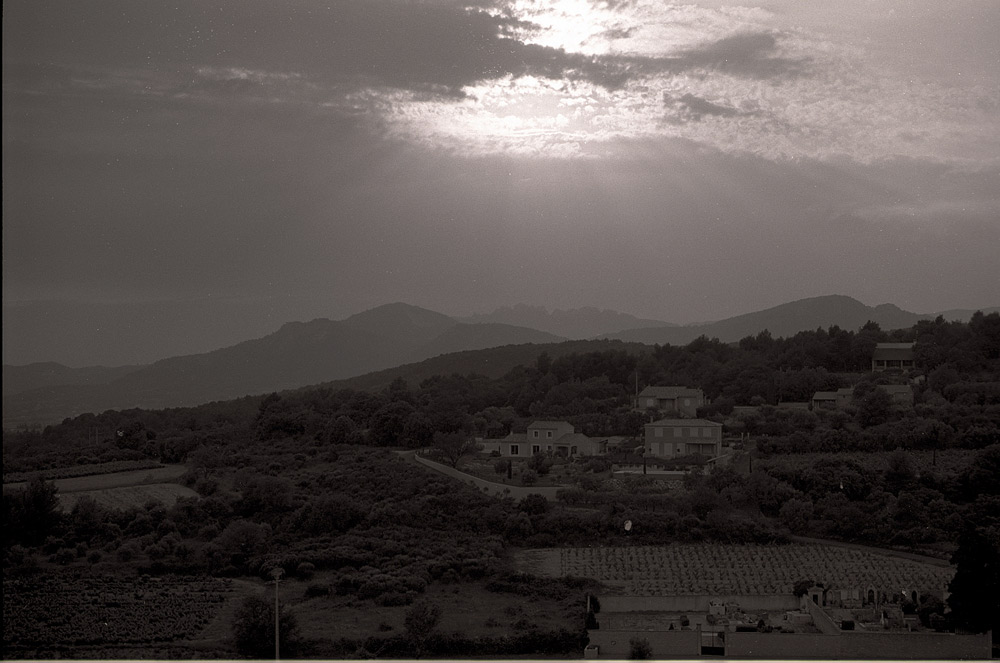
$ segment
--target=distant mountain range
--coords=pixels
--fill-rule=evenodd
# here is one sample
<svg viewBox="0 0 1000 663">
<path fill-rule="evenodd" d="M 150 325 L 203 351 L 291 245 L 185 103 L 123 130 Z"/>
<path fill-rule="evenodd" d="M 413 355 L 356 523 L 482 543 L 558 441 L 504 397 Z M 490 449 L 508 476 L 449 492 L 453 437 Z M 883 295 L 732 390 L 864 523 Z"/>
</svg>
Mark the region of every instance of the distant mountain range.
<svg viewBox="0 0 1000 663">
<path fill-rule="evenodd" d="M 908 328 L 923 319 L 933 319 L 940 315 L 949 320 L 968 321 L 976 310 L 954 310 L 931 314 L 911 313 L 891 304 L 882 304 L 872 308 L 848 296 L 830 295 L 795 301 L 757 312 L 737 316 L 720 321 L 695 325 L 650 327 L 644 326 L 607 334 L 601 337 L 648 344 L 684 345 L 703 335 L 725 342 L 735 342 L 749 335 L 755 335 L 765 329 L 774 337 L 789 337 L 801 331 L 836 326 L 855 332 L 868 321 L 875 321 L 884 330 Z M 985 313 L 999 311 L 1000 307 L 981 309 Z"/>
<path fill-rule="evenodd" d="M 713 323 L 680 327 L 593 308 L 550 312 L 532 307 L 513 307 L 469 318 L 480 322 L 464 322 L 433 311 L 401 303 L 385 305 L 336 321 L 325 319 L 288 323 L 272 334 L 205 353 L 173 357 L 144 366 L 69 368 L 51 362 L 3 367 L 3 426 L 33 423 L 52 423 L 77 414 L 112 409 L 178 407 L 335 381 L 358 388 L 379 388 L 399 374 L 416 383 L 432 374 L 473 371 L 497 377 L 518 364 L 532 363 L 543 350 L 554 356 L 631 343 L 631 350 L 641 351 L 641 344 L 685 344 L 703 334 L 730 343 L 768 328 L 773 336 L 791 336 L 799 331 L 835 325 L 854 331 L 871 319 L 887 330 L 912 326 L 917 320 L 935 316 L 910 313 L 888 304 L 871 308 L 848 297 L 830 296 L 807 299 Z M 627 322 L 640 326 L 604 335 L 603 340 L 565 342 L 566 337 L 509 322 L 523 322 L 539 320 L 549 329 L 561 329 L 574 335 Z M 974 311 L 949 311 L 944 317 L 966 321 Z"/>
<path fill-rule="evenodd" d="M 565 310 L 556 309 L 550 312 L 544 307 L 519 304 L 512 307 L 501 307 L 492 312 L 457 318 L 460 322 L 479 323 L 500 323 L 537 329 L 572 339 L 588 339 L 629 329 L 673 327 L 677 325 L 662 321 L 638 318 L 631 315 L 611 310 L 587 307 Z"/>
<path fill-rule="evenodd" d="M 560 342 L 564 339 L 545 332 L 499 324 L 464 324 L 439 313 L 404 304 L 389 304 L 337 321 L 322 319 L 284 324 L 276 333 L 210 352 L 169 358 L 144 366 L 100 370 L 94 368 L 72 369 L 50 364 L 35 364 L 19 367 L 4 366 L 3 425 L 36 422 L 47 423 L 85 412 L 97 412 L 109 409 L 178 407 L 291 388 L 359 375 L 448 353 L 516 344 Z"/>
</svg>

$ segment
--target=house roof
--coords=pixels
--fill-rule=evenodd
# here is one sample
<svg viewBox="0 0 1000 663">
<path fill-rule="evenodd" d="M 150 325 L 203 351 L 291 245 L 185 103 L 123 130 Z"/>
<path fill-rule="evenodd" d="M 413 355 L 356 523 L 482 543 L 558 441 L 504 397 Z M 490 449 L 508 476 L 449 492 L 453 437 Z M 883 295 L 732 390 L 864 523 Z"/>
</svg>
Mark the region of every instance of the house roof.
<svg viewBox="0 0 1000 663">
<path fill-rule="evenodd" d="M 873 353 L 873 360 L 913 360 L 913 343 L 878 343 Z"/>
<path fill-rule="evenodd" d="M 680 397 L 703 397 L 702 389 L 679 386 L 648 386 L 640 392 L 639 397 L 649 397 L 667 399 L 672 399 Z"/>
<path fill-rule="evenodd" d="M 598 441 L 582 433 L 569 433 L 561 436 L 553 441 L 552 442 L 553 444 L 566 445 L 579 445 Z"/>
<path fill-rule="evenodd" d="M 714 422 L 704 419 L 662 419 L 645 425 L 648 426 L 670 426 L 701 427 L 705 426 L 722 427 L 721 423 Z"/>
<path fill-rule="evenodd" d="M 815 393 L 812 399 L 813 401 L 818 400 L 836 400 L 839 398 L 853 395 L 853 389 L 849 387 L 840 388 L 836 391 L 819 391 Z"/>
<path fill-rule="evenodd" d="M 504 442 L 521 443 L 527 441 L 527 435 L 524 433 L 511 433 L 500 441 Z"/>
<path fill-rule="evenodd" d="M 880 385 L 882 389 L 884 389 L 888 394 L 904 393 L 908 394 L 912 393 L 912 387 L 908 385 Z"/>
<path fill-rule="evenodd" d="M 573 427 L 569 422 L 563 421 L 557 421 L 541 420 L 539 421 L 535 421 L 529 424 L 528 428 L 543 428 L 541 429 L 556 428 Z"/>
</svg>

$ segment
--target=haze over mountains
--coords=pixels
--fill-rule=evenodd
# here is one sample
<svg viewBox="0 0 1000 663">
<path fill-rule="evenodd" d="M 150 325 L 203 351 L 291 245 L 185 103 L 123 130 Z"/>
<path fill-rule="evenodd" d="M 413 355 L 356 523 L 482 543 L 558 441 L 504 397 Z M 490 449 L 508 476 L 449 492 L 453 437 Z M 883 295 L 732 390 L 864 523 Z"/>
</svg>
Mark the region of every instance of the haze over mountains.
<svg viewBox="0 0 1000 663">
<path fill-rule="evenodd" d="M 326 319 L 286 323 L 277 332 L 209 352 L 173 357 L 147 365 L 72 369 L 51 362 L 24 366 L 3 366 L 4 426 L 53 422 L 85 412 L 99 412 L 109 409 L 179 407 L 351 378 L 352 387 L 374 388 L 391 379 L 385 370 L 412 364 L 412 370 L 400 372 L 418 380 L 431 374 L 475 371 L 497 376 L 519 363 L 531 363 L 543 350 L 555 355 L 571 351 L 582 352 L 621 342 L 644 344 L 685 344 L 702 335 L 732 342 L 767 329 L 774 336 L 790 336 L 799 331 L 835 325 L 855 330 L 871 319 L 887 330 L 912 326 L 917 320 L 935 315 L 910 313 L 890 304 L 871 307 L 845 296 L 827 296 L 796 301 L 762 311 L 707 324 L 678 326 L 593 308 L 548 312 L 537 307 L 517 306 L 465 319 L 468 323 L 419 307 L 399 303 L 380 306 L 337 322 Z M 947 319 L 967 320 L 974 311 L 948 311 Z M 604 340 L 578 340 L 596 329 Z M 541 324 L 546 330 L 531 328 L 528 323 Z M 636 326 L 614 330 L 620 324 Z"/>
</svg>

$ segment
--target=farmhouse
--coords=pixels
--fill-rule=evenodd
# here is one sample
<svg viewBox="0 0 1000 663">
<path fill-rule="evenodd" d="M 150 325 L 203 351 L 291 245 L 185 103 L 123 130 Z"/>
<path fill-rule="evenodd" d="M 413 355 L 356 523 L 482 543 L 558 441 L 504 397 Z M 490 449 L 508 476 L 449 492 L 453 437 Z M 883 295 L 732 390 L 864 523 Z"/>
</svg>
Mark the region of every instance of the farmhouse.
<svg viewBox="0 0 1000 663">
<path fill-rule="evenodd" d="M 594 438 L 575 432 L 575 428 L 570 423 L 563 421 L 534 421 L 527 428 L 527 432 L 522 434 L 512 433 L 500 441 L 499 449 L 501 457 L 528 458 L 537 453 L 548 453 L 568 457 L 580 455 L 598 455 L 607 451 L 608 438 Z"/>
<path fill-rule="evenodd" d="M 647 456 L 669 458 L 697 454 L 713 458 L 721 455 L 722 431 L 722 424 L 702 419 L 662 419 L 645 425 L 645 452 Z"/>
<path fill-rule="evenodd" d="M 663 411 L 675 411 L 680 416 L 686 418 L 696 416 L 697 408 L 705 404 L 704 392 L 700 389 L 677 386 L 651 386 L 641 390 L 636 399 L 636 409 L 643 410 L 652 408 Z"/>
<path fill-rule="evenodd" d="M 814 410 L 822 408 L 833 409 L 842 409 L 850 405 L 853 397 L 853 389 L 849 388 L 842 388 L 835 391 L 820 391 L 815 393 L 811 400 L 812 408 Z"/>
<path fill-rule="evenodd" d="M 878 343 L 873 353 L 872 362 L 872 372 L 897 371 L 905 371 L 914 369 L 914 358 L 913 343 Z"/>
</svg>

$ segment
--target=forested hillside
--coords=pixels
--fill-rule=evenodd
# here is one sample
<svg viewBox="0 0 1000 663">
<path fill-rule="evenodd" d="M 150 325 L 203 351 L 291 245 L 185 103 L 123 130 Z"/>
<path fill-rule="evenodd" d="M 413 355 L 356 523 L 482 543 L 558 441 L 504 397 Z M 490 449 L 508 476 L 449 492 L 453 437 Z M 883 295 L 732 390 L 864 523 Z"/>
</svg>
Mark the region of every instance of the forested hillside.
<svg viewBox="0 0 1000 663">
<path fill-rule="evenodd" d="M 533 583 L 510 575 L 506 552 L 511 548 L 624 542 L 623 521 L 632 520 L 632 543 L 699 541 L 779 543 L 796 534 L 843 539 L 949 556 L 960 538 L 979 564 L 998 528 L 991 518 L 1000 501 L 1000 314 L 977 315 L 967 324 L 934 320 L 887 335 L 872 323 L 859 330 L 821 329 L 784 339 L 762 334 L 728 345 L 702 338 L 683 347 L 659 346 L 641 355 L 620 349 L 538 358 L 495 379 L 475 374 L 438 375 L 412 385 L 399 378 L 379 391 L 320 388 L 170 410 L 135 410 L 82 415 L 42 431 L 4 432 L 4 472 L 35 473 L 25 492 L 5 494 L 5 580 L 69 571 L 99 574 L 200 574 L 265 577 L 277 565 L 290 574 L 324 573 L 325 581 L 309 591 L 381 605 L 408 605 L 439 583 L 483 583 L 492 591 L 522 592 Z M 636 383 L 700 386 L 712 402 L 698 414 L 725 423 L 727 434 L 745 444 L 729 466 L 690 474 L 680 484 L 649 476 L 613 477 L 608 469 L 620 456 L 562 460 L 575 478 L 554 503 L 535 495 L 524 500 L 496 499 L 402 459 L 389 450 L 435 448 L 449 436 L 495 438 L 523 429 L 533 419 L 566 419 L 587 435 L 638 436 L 651 413 L 632 409 Z M 153 503 L 113 512 L 83 498 L 69 514 L 55 510 L 53 486 L 41 480 L 75 465 L 143 460 L 187 464 L 184 482 L 200 494 L 169 507 Z M 887 376 L 868 373 L 872 348 L 882 341 L 914 341 L 919 364 L 912 374 Z M 853 387 L 853 404 L 842 410 L 785 409 L 778 401 L 807 401 L 814 391 Z M 916 394 L 913 407 L 894 406 L 881 386 L 893 382 L 910 381 Z M 546 590 L 568 601 L 581 586 L 558 585 Z M 569 652 L 580 643 L 571 634 L 560 640 Z M 531 459 L 532 471 L 545 472 L 551 464 Z M 736 405 L 758 406 L 733 415 Z"/>
</svg>

